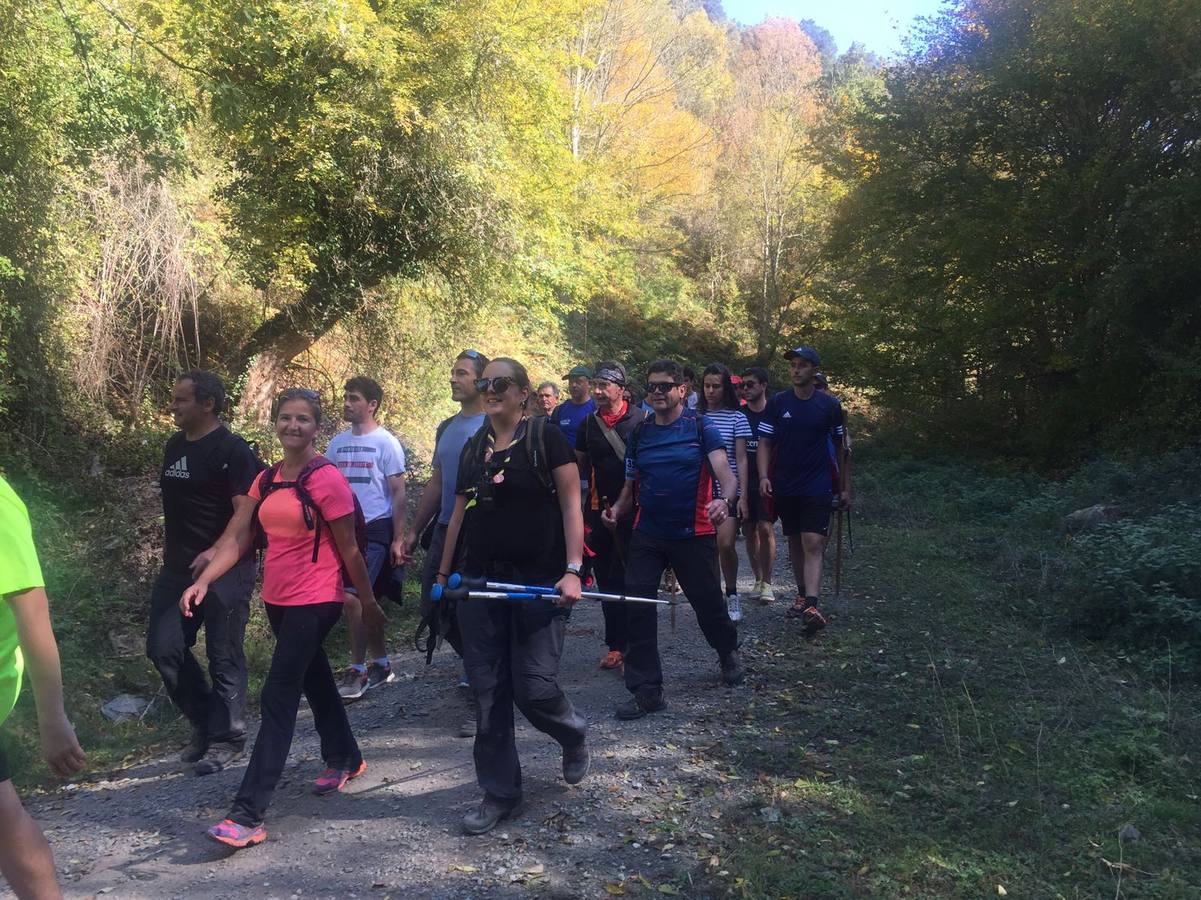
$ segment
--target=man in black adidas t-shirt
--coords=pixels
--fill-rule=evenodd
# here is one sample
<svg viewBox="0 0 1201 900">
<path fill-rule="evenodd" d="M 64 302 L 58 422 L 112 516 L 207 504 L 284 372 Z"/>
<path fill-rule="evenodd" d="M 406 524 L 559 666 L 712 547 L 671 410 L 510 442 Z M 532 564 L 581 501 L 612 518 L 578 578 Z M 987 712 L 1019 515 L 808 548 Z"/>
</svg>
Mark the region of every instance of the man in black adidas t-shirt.
<svg viewBox="0 0 1201 900">
<path fill-rule="evenodd" d="M 251 553 L 212 585 L 202 607 L 186 620 L 179 611 L 179 597 L 210 561 L 213 548 L 237 511 L 249 515 L 255 503 L 247 494 L 262 465 L 247 443 L 224 427 L 218 418 L 225 401 L 222 381 L 209 372 L 193 371 L 181 375 L 173 387 L 171 409 L 179 431 L 167 441 L 160 479 L 165 523 L 164 565 L 152 589 L 147 653 L 162 677 L 169 696 L 192 724 L 192 739 L 181 755 L 201 775 L 217 773 L 243 754 L 247 674 L 242 643 L 257 569 Z M 191 650 L 203 623 L 211 687 Z"/>
</svg>

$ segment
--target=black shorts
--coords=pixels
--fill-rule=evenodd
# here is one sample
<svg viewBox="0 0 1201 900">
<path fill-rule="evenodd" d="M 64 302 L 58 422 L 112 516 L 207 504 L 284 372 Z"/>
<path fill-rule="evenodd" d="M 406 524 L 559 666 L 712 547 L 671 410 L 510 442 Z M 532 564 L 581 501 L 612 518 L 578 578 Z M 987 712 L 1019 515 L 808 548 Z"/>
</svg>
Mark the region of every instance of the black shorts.
<svg viewBox="0 0 1201 900">
<path fill-rule="evenodd" d="M 11 779 L 11 772 L 8 760 L 4 752 L 2 742 L 0 742 L 0 784 Z"/>
<path fill-rule="evenodd" d="M 749 485 L 748 492 L 748 515 L 744 521 L 749 523 L 764 522 L 773 523 L 776 519 L 776 505 L 773 498 L 763 496 L 758 489 L 758 483 Z"/>
<path fill-rule="evenodd" d="M 832 494 L 826 494 L 815 497 L 774 496 L 775 507 L 781 521 L 783 534 L 788 537 L 806 533 L 813 533 L 828 537 L 830 519 L 832 508 Z"/>
</svg>

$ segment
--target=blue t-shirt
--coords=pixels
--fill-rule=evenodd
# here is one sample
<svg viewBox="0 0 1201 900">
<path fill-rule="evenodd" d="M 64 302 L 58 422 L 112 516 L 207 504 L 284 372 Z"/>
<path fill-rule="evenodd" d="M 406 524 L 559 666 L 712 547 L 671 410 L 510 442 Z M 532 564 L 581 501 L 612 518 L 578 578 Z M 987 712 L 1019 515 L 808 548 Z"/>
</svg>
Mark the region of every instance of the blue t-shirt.
<svg viewBox="0 0 1201 900">
<path fill-rule="evenodd" d="M 832 486 L 828 448 L 831 437 L 837 446 L 841 441 L 843 432 L 841 404 L 828 394 L 815 391 L 808 400 L 800 400 L 792 389 L 775 394 L 770 400 L 759 425 L 759 434 L 771 440 L 773 468 L 773 491 L 776 495 L 792 497 L 815 497 L 830 494 Z"/>
<path fill-rule="evenodd" d="M 460 459 L 463 447 L 485 422 L 485 415 L 481 413 L 471 416 L 463 416 L 461 413 L 452 417 L 436 445 L 432 466 L 442 473 L 441 492 L 441 504 L 437 523 L 443 525 L 449 524 L 454 507 Z"/>
<path fill-rule="evenodd" d="M 586 418 L 594 412 L 596 408 L 594 400 L 590 397 L 585 403 L 577 405 L 569 399 L 557 407 L 550 415 L 550 420 L 559 426 L 571 447 L 576 447 L 577 431 Z"/>
<path fill-rule="evenodd" d="M 671 425 L 657 425 L 651 417 L 627 442 L 626 480 L 635 481 L 638 512 L 634 528 L 648 536 L 665 539 L 683 539 L 698 535 L 712 535 L 715 531 L 705 508 L 712 499 L 712 475 L 707 457 L 708 453 L 725 447 L 719 430 L 706 421 L 700 434 L 695 413 L 686 410 Z"/>
</svg>

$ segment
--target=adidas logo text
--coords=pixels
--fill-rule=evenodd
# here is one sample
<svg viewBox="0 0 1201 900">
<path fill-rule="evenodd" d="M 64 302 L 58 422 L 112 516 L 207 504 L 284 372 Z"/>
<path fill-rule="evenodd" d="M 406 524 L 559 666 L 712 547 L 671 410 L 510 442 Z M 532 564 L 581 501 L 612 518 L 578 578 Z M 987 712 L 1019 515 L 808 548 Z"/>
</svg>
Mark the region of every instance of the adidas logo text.
<svg viewBox="0 0 1201 900">
<path fill-rule="evenodd" d="M 187 479 L 190 477 L 186 457 L 182 457 L 171 465 L 167 467 L 164 473 L 164 477 Z"/>
</svg>

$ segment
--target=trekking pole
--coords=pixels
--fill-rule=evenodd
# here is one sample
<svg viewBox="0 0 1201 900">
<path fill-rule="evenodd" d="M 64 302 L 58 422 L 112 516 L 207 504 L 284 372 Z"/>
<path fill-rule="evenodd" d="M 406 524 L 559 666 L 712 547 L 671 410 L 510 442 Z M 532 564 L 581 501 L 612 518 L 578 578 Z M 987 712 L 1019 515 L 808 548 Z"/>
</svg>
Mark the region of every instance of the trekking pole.
<svg viewBox="0 0 1201 900">
<path fill-rule="evenodd" d="M 849 505 L 846 510 L 847 516 L 848 551 L 848 554 L 853 555 L 854 551 L 854 546 L 852 524 L 853 518 L 852 509 Z"/>
<path fill-rule="evenodd" d="M 558 597 L 559 592 L 557 588 L 498 582 L 487 582 L 481 579 L 464 579 L 460 573 L 454 573 L 450 577 L 444 590 L 438 592 L 438 598 L 450 592 L 463 592 L 473 598 L 527 600 L 543 597 Z M 580 593 L 582 598 L 598 601 L 668 605 L 670 601 L 648 598 L 588 591 L 584 591 Z"/>
<path fill-rule="evenodd" d="M 835 573 L 835 596 L 840 597 L 841 578 L 843 553 L 843 542 L 842 538 L 843 534 L 842 526 L 843 522 L 843 510 L 840 508 L 837 512 L 837 535 L 836 550 Z"/>
</svg>

